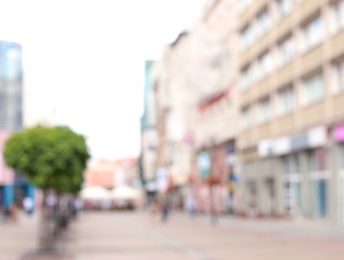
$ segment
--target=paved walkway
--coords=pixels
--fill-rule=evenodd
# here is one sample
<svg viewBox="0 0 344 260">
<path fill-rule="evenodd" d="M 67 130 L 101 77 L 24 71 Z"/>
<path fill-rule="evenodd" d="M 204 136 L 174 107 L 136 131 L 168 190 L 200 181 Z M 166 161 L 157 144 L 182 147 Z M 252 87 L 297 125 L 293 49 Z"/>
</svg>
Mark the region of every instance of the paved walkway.
<svg viewBox="0 0 344 260">
<path fill-rule="evenodd" d="M 18 219 L 16 223 L 6 223 L 0 222 L 0 260 L 19 260 L 22 253 L 37 247 L 38 243 L 38 224 L 39 220 L 38 215 L 30 216 L 22 214 L 19 214 Z"/>
<path fill-rule="evenodd" d="M 153 220 L 147 213 L 83 213 L 78 221 L 72 224 L 71 228 L 63 237 L 66 249 L 73 255 L 75 260 L 130 259 L 161 259 L 165 260 L 172 259 L 197 259 L 288 260 L 294 259 L 301 260 L 344 260 L 344 228 L 339 228 L 291 223 L 283 221 L 247 220 L 225 218 L 221 218 L 215 226 L 211 225 L 209 217 L 199 217 L 192 221 L 185 214 L 173 214 L 167 223 L 162 223 L 157 219 Z M 36 246 L 38 217 L 30 218 L 22 216 L 18 225 L 0 225 L 0 260 L 20 259 L 20 254 Z"/>
</svg>

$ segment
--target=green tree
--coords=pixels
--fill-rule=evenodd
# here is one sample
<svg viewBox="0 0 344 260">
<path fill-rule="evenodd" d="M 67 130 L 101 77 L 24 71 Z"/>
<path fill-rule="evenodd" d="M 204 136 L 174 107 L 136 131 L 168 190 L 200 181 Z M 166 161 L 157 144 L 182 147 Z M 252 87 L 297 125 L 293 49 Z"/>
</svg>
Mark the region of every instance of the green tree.
<svg viewBox="0 0 344 260">
<path fill-rule="evenodd" d="M 49 188 L 53 190 L 58 194 L 76 194 L 80 191 L 83 181 L 83 173 L 89 159 L 89 155 L 85 139 L 82 135 L 77 134 L 67 127 L 55 127 L 51 128 L 47 127 L 37 126 L 15 134 L 8 140 L 5 146 L 4 155 L 5 160 L 8 165 L 17 171 L 27 175 L 29 181 L 33 183 L 42 189 L 44 193 L 44 202 L 46 201 L 46 192 Z M 43 248 L 51 245 L 47 245 L 47 234 L 43 234 Z M 43 221 L 47 222 L 45 211 L 45 202 L 43 205 Z M 49 231 L 43 231 L 43 233 L 49 233 Z"/>
</svg>

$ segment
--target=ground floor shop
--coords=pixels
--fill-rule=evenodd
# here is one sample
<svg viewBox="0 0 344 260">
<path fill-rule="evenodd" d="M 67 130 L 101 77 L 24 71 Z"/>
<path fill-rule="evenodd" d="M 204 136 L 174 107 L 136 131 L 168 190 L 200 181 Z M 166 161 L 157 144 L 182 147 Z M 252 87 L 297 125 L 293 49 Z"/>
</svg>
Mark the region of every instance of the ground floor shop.
<svg viewBox="0 0 344 260">
<path fill-rule="evenodd" d="M 235 143 L 234 139 L 220 144 L 211 146 L 198 152 L 197 157 L 198 170 L 196 183 L 194 184 L 196 188 L 196 195 L 198 208 L 199 212 L 208 213 L 212 211 L 222 214 L 234 214 L 236 210 L 236 188 L 239 180 L 237 174 L 237 164 Z"/>
<path fill-rule="evenodd" d="M 35 201 L 36 195 L 35 197 L 36 191 L 36 190 L 35 186 L 31 184 L 26 183 L 24 184 L 14 184 L 0 185 L 0 208 L 9 208 L 11 204 L 15 203 L 20 209 L 22 206 L 22 202 L 25 197 L 29 197 L 33 199 Z"/>
<path fill-rule="evenodd" d="M 247 152 L 241 151 L 241 172 L 242 182 L 240 187 L 243 193 L 240 208 L 249 216 L 286 216 L 344 224 L 344 125 L 333 127 L 319 126 L 294 136 L 287 136 L 270 140 L 263 140 L 250 150 L 251 156 L 247 156 Z"/>
</svg>

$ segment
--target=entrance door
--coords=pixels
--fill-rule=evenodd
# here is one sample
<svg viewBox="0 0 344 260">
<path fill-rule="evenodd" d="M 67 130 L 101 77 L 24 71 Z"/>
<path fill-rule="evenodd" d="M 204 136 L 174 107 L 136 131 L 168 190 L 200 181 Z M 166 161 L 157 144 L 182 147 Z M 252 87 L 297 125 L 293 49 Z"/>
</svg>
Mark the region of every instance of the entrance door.
<svg viewBox="0 0 344 260">
<path fill-rule="evenodd" d="M 284 186 L 285 208 L 286 212 L 292 215 L 296 215 L 301 214 L 301 193 L 302 195 L 301 185 L 299 159 L 299 154 L 291 154 L 286 156 L 282 159 L 284 172 L 283 171 L 284 177 Z"/>
<path fill-rule="evenodd" d="M 327 209 L 326 205 L 327 197 L 327 184 L 325 180 L 319 180 L 318 183 L 318 213 L 321 218 L 325 218 L 327 214 Z"/>
</svg>

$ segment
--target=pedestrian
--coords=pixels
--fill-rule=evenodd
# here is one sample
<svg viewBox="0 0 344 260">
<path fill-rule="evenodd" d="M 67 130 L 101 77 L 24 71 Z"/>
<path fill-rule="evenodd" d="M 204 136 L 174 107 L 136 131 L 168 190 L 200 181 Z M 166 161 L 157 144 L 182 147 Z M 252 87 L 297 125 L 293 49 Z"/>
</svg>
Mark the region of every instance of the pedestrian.
<svg viewBox="0 0 344 260">
<path fill-rule="evenodd" d="M 189 197 L 187 201 L 187 209 L 192 220 L 194 218 L 196 210 L 196 203 L 194 198 L 193 197 Z"/>
<path fill-rule="evenodd" d="M 9 207 L 7 207 L 5 212 L 6 216 L 6 220 L 15 223 L 17 222 L 17 208 L 15 204 L 16 203 L 12 203 Z"/>
<path fill-rule="evenodd" d="M 149 211 L 153 222 L 155 222 L 157 218 L 156 216 L 158 215 L 161 209 L 161 207 L 159 202 L 155 197 L 151 202 L 149 207 Z"/>
<path fill-rule="evenodd" d="M 24 211 L 29 215 L 31 215 L 33 213 L 34 205 L 33 199 L 29 197 L 25 197 L 23 200 L 22 204 L 23 204 Z"/>
<path fill-rule="evenodd" d="M 83 207 L 83 202 L 80 198 L 76 198 L 74 201 L 73 208 L 73 214 L 76 219 L 80 210 L 81 212 L 81 210 Z"/>
<path fill-rule="evenodd" d="M 168 199 L 166 198 L 167 199 L 163 200 L 161 213 L 162 213 L 161 218 L 163 222 L 167 221 L 169 215 L 170 207 Z"/>
</svg>

